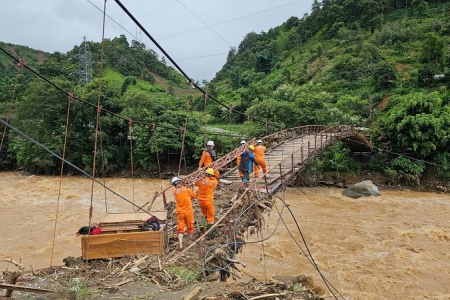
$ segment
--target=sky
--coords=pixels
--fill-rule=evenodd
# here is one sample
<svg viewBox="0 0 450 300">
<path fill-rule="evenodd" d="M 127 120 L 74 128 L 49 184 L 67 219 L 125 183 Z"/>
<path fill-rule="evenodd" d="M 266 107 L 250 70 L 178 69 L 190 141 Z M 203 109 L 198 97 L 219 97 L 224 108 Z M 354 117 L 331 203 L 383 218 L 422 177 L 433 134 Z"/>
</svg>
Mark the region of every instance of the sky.
<svg viewBox="0 0 450 300">
<path fill-rule="evenodd" d="M 259 33 L 280 25 L 292 16 L 301 17 L 306 13 L 310 13 L 312 0 L 172 0 L 119 0 L 123 5 L 178 64 L 188 76 L 196 81 L 211 80 L 224 64 L 230 47 L 237 47 L 246 35 L 251 32 Z M 102 42 L 104 0 L 0 0 L 0 41 L 21 45 L 51 53 L 56 52 L 66 53 L 76 45 L 80 45 L 85 37 L 87 41 Z M 155 50 L 162 58 L 162 54 L 146 35 L 137 27 L 133 21 L 114 0 L 106 1 L 105 38 L 112 39 L 123 34 L 127 37 L 129 44 L 134 38 L 145 44 L 147 48 Z"/>
</svg>

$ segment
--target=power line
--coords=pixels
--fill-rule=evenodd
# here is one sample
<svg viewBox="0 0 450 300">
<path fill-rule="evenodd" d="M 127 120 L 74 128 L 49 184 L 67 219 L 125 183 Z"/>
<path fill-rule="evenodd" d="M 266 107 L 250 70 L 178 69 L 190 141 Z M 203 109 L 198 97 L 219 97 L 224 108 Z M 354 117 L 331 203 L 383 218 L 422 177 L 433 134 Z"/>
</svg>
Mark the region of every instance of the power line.
<svg viewBox="0 0 450 300">
<path fill-rule="evenodd" d="M 91 106 L 97 110 L 99 109 L 103 112 L 119 118 L 128 122 L 130 118 L 129 117 L 125 117 L 96 105 L 80 98 L 65 90 L 33 69 L 28 66 L 27 64 L 23 63 L 23 66 L 39 78 L 46 82 L 64 94 L 71 98 L 79 101 L 84 104 Z M 170 126 L 154 123 L 150 123 L 141 121 L 137 121 L 133 120 L 133 123 L 153 127 L 154 129 L 159 128 L 164 128 L 172 130 L 177 130 L 183 132 L 185 129 L 181 127 Z M 211 132 L 205 133 L 205 131 L 189 130 L 191 132 L 209 135 L 222 136 L 227 136 L 233 138 L 238 138 L 242 135 L 236 134 L 217 133 Z M 0 45 L 0 50 L 13 60 L 19 63 L 21 61 L 16 58 L 7 51 L 2 47 Z"/>
<path fill-rule="evenodd" d="M 215 26 L 224 24 L 245 18 L 263 13 L 273 10 L 290 5 L 301 2 L 305 1 L 303 0 L 298 0 L 300 1 L 296 1 L 282 5 L 268 9 L 264 10 L 254 13 L 243 16 L 228 20 L 217 23 L 207 26 L 187 31 L 168 36 L 157 39 L 160 40 L 165 39 L 189 33 L 201 30 Z"/>
<path fill-rule="evenodd" d="M 184 5 L 178 0 L 176 1 L 182 6 L 194 16 L 205 25 L 218 36 L 224 41 L 231 47 L 232 47 L 231 43 L 230 43 L 224 38 L 213 29 L 212 28 L 212 27 L 208 25 L 201 19 L 195 14 Z"/>
<path fill-rule="evenodd" d="M 122 9 L 135 23 L 158 48 L 172 63 L 179 71 L 190 83 L 194 87 L 203 93 L 206 97 L 211 99 L 225 108 L 231 113 L 234 112 L 244 116 L 248 118 L 266 125 L 270 125 L 280 129 L 283 127 L 278 124 L 274 123 L 254 117 L 236 110 L 228 106 L 214 97 L 210 95 L 203 89 L 195 83 L 193 79 L 189 77 L 186 73 L 174 60 L 164 49 L 153 37 L 140 23 L 126 7 L 122 4 L 120 0 L 114 0 Z"/>
<path fill-rule="evenodd" d="M 55 153 L 45 146 L 27 135 L 8 123 L 6 122 L 2 119 L 0 119 L 0 123 L 1 123 L 29 141 L 38 146 L 49 153 L 53 156 L 59 159 L 63 162 L 74 168 L 81 173 L 94 181 L 102 186 L 109 191 L 123 200 L 131 204 L 138 209 L 152 216 L 153 215 L 143 208 L 135 204 L 108 187 L 98 180 L 75 165 L 63 158 L 59 155 Z"/>
</svg>

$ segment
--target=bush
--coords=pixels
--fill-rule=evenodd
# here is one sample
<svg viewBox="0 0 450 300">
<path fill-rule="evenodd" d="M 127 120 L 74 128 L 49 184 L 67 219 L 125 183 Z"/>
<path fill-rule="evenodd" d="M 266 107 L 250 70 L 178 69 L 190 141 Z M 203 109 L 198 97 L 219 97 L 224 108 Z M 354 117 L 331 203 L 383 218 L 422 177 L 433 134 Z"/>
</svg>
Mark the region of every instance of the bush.
<svg viewBox="0 0 450 300">
<path fill-rule="evenodd" d="M 420 178 L 425 168 L 425 164 L 421 161 L 414 161 L 406 158 L 402 156 L 399 156 L 391 161 L 388 167 L 385 169 L 385 173 L 393 177 L 393 179 L 400 180 L 405 180 L 407 185 L 420 185 Z"/>
</svg>

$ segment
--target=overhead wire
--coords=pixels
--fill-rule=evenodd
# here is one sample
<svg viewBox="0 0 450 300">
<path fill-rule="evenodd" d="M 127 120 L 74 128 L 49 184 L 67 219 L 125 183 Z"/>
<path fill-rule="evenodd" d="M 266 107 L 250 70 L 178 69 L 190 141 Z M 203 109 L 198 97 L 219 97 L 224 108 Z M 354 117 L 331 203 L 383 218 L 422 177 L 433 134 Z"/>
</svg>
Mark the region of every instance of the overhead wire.
<svg viewBox="0 0 450 300">
<path fill-rule="evenodd" d="M 36 76 L 49 84 L 54 87 L 61 92 L 68 96 L 72 94 L 65 90 L 35 70 L 24 63 L 22 66 L 31 72 Z M 162 128 L 173 130 L 179 130 L 179 127 L 173 126 L 169 126 L 156 123 L 151 123 L 140 121 L 135 120 L 134 123 L 142 125 L 151 126 L 151 127 L 156 126 Z M 100 109 L 102 113 L 105 113 L 123 120 L 128 121 L 129 117 L 125 117 L 111 111 L 102 107 Z M 89 105 L 97 110 L 100 108 L 97 105 L 82 99 L 74 95 L 73 94 L 73 99 L 77 100 L 84 104 Z M 12 55 L 7 50 L 0 46 L 0 50 L 13 60 L 19 62 L 20 60 Z M 233 138 L 241 136 L 238 134 L 223 134 Z M 221 134 L 213 132 L 209 131 L 207 135 L 219 135 Z M 190 132 L 199 133 L 203 134 L 203 131 L 193 130 L 189 130 Z"/>
<path fill-rule="evenodd" d="M 59 212 L 59 209 L 61 193 L 62 182 L 64 167 L 64 161 L 61 161 L 61 168 L 59 182 L 58 195 L 55 215 L 54 230 L 53 232 L 52 247 L 50 258 L 50 266 L 54 265 L 53 264 L 53 258 L 55 243 L 56 232 Z M 67 142 L 68 136 L 68 132 L 70 116 L 70 113 L 72 97 L 69 96 L 68 99 L 66 118 L 65 130 L 63 147 L 62 158 L 65 159 L 66 155 Z"/>
<path fill-rule="evenodd" d="M 189 33 L 205 29 L 209 27 L 211 27 L 224 24 L 245 18 L 256 15 L 273 10 L 283 7 L 291 5 L 297 3 L 305 1 L 303 0 L 298 0 L 300 1 L 296 1 L 282 5 L 264 10 L 254 13 L 246 15 L 232 19 L 212 24 L 211 25 L 195 29 L 183 32 L 168 36 L 164 37 L 158 38 L 158 40 L 161 40 Z"/>
<path fill-rule="evenodd" d="M 17 70 L 13 91 L 11 99 L 8 107 L 8 111 L 6 115 L 6 122 L 9 122 L 10 117 L 12 108 L 12 106 L 16 93 L 19 77 L 21 70 L 23 67 L 25 63 L 25 61 L 21 60 L 18 61 Z M 7 127 L 5 125 L 3 132 L 0 144 L 0 153 L 1 153 L 3 146 L 4 140 L 6 136 Z"/>
<path fill-rule="evenodd" d="M 318 272 L 327 287 L 334 297 L 336 300 L 337 298 L 333 291 L 331 290 L 333 289 L 343 298 L 341 299 L 345 299 L 343 295 L 333 286 L 323 274 L 320 270 L 311 253 L 308 246 L 300 227 L 292 211 L 286 203 L 285 200 L 280 197 L 276 196 L 279 200 L 283 202 L 283 208 L 286 207 L 291 215 L 295 223 L 307 251 L 307 254 L 303 249 L 298 243 L 294 236 L 292 235 L 291 231 L 288 227 L 284 220 L 281 216 L 282 212 L 279 212 L 280 217 L 288 232 L 296 244 L 300 249 L 305 256 L 310 262 L 313 266 Z M 278 208 L 275 206 L 277 210 L 278 212 Z"/>
<path fill-rule="evenodd" d="M 212 27 L 207 24 L 195 14 L 183 4 L 178 0 L 176 1 L 182 6 L 195 17 L 201 22 L 208 28 L 213 32 L 220 38 L 224 41 L 231 47 L 232 47 L 231 43 L 230 43 L 218 33 L 213 29 L 212 28 Z"/>
<path fill-rule="evenodd" d="M 103 66 L 104 44 L 105 29 L 106 17 L 106 8 L 107 0 L 104 0 L 104 9 L 102 27 L 102 37 L 100 51 L 100 62 L 99 75 L 97 97 L 97 102 L 96 121 L 94 139 L 93 161 L 92 164 L 92 176 L 94 179 L 96 172 L 96 160 L 97 152 L 98 136 L 100 120 L 101 104 L 101 96 L 103 73 Z M 91 189 L 90 199 L 89 216 L 89 228 L 91 228 L 93 214 L 94 184 L 95 180 L 92 180 Z M 86 264 L 88 263 L 89 259 L 90 235 L 89 233 L 87 244 L 87 251 Z M 134 198 L 133 203 L 134 205 Z"/>
<path fill-rule="evenodd" d="M 114 0 L 122 9 L 135 23 L 145 34 L 155 45 L 172 63 L 178 70 L 188 81 L 192 85 L 204 94 L 208 93 L 205 90 L 195 83 L 193 79 L 189 77 L 186 73 L 175 61 L 165 50 L 153 37 L 140 23 L 128 9 L 122 4 L 120 0 Z M 258 122 L 265 123 L 267 122 L 277 128 L 283 128 L 278 124 L 274 123 L 251 116 L 247 114 L 243 113 L 228 106 L 221 101 L 212 96 L 208 94 L 208 96 L 211 99 L 225 108 L 230 109 L 234 112 L 242 115 L 248 118 Z"/>
<path fill-rule="evenodd" d="M 85 176 L 91 179 L 121 199 L 131 204 L 136 208 L 141 211 L 145 212 L 151 216 L 153 215 L 140 206 L 133 203 L 132 202 L 116 192 L 105 185 L 100 181 L 69 161 L 68 161 L 57 154 L 41 143 L 32 138 L 13 126 L 0 118 L 0 122 L 24 138 L 41 148 L 70 166 Z"/>
</svg>

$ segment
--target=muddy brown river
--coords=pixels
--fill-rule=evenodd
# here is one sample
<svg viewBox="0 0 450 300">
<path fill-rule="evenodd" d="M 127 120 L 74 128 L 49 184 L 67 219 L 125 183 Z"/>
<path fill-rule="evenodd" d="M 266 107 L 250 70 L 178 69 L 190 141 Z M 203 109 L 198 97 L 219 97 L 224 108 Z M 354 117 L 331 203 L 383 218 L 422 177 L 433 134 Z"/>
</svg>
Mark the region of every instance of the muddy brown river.
<svg viewBox="0 0 450 300">
<path fill-rule="evenodd" d="M 345 299 L 450 299 L 450 194 L 440 194 L 403 191 L 381 190 L 381 196 L 353 199 L 341 196 L 341 190 L 332 188 L 290 188 L 276 195 L 287 202 L 295 220 L 279 200 L 269 215 L 262 236 L 247 236 L 246 240 L 253 241 L 271 236 L 262 243 L 248 243 L 237 258 L 245 264 L 243 279 L 254 277 L 264 281 L 275 275 L 308 275 L 314 278 L 315 283 L 327 291 L 325 296 L 331 296 L 317 271 L 305 255 L 308 249 L 322 274 Z M 89 223 L 88 213 L 91 199 L 91 180 L 79 177 L 63 177 L 58 212 L 59 177 L 43 176 L 23 176 L 16 172 L 0 172 L 0 258 L 10 258 L 22 263 L 26 268 L 41 268 L 61 264 L 64 257 L 81 255 L 80 238 L 75 235 L 77 229 Z M 155 192 L 168 184 L 168 180 L 111 178 L 105 181 L 109 187 L 131 201 L 141 205 L 148 201 Z M 93 221 L 99 221 L 106 212 L 106 202 L 108 212 L 128 212 L 133 210 L 132 205 L 109 192 L 95 183 L 93 198 Z M 0 270 L 15 268 L 12 264 L 0 261 Z M 282 221 L 278 222 L 279 215 L 276 208 L 282 211 Z M 306 248 L 297 224 L 307 244 Z"/>
</svg>

